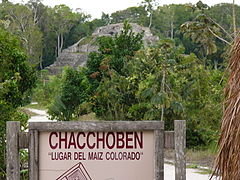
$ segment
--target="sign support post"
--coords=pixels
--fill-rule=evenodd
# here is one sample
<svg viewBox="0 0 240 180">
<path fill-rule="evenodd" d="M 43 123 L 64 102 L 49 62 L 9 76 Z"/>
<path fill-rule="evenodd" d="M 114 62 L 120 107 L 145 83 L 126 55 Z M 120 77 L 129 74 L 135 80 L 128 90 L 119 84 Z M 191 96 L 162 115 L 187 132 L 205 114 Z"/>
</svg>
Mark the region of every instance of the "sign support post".
<svg viewBox="0 0 240 180">
<path fill-rule="evenodd" d="M 175 140 L 175 180 L 186 180 L 186 159 L 185 155 L 186 143 L 186 121 L 180 120 L 175 120 L 174 122 Z"/>
<path fill-rule="evenodd" d="M 11 121 L 7 122 L 7 180 L 20 180 L 20 163 L 19 146 L 19 141 L 20 126 L 20 122 L 14 122 Z"/>
<path fill-rule="evenodd" d="M 156 155 L 155 160 L 155 180 L 164 180 L 164 140 L 163 142 L 164 136 L 164 131 L 160 130 L 156 130 L 155 133 L 155 152 L 156 150 L 155 155 Z"/>
</svg>

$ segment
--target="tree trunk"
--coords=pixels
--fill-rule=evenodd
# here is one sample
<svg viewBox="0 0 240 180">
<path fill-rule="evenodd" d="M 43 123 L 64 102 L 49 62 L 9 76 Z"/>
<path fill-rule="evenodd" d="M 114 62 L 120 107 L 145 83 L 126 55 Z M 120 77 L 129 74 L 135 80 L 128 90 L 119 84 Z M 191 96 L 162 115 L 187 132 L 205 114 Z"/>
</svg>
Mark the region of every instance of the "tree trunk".
<svg viewBox="0 0 240 180">
<path fill-rule="evenodd" d="M 63 45 L 63 40 L 64 42 L 63 37 L 63 35 L 61 34 L 59 34 L 57 40 L 58 38 L 57 47 L 58 51 L 57 52 L 57 58 L 62 51 Z"/>
<path fill-rule="evenodd" d="M 174 11 L 172 11 L 171 16 L 171 39 L 175 38 L 174 37 Z"/>
<path fill-rule="evenodd" d="M 61 39 L 60 52 L 62 52 L 63 45 L 64 39 L 63 40 L 63 35 L 62 34 L 60 35 Z"/>
<path fill-rule="evenodd" d="M 150 15 L 149 19 L 150 17 L 149 22 L 149 28 L 151 28 L 152 22 L 152 13 L 151 11 Z"/>
<path fill-rule="evenodd" d="M 174 30 L 173 19 L 171 22 L 171 39 L 175 38 L 174 37 Z"/>
<path fill-rule="evenodd" d="M 57 58 L 59 56 L 60 52 L 60 35 L 58 35 L 57 40 Z"/>
<path fill-rule="evenodd" d="M 235 0 L 233 0 L 232 8 L 233 14 L 232 13 L 233 19 L 233 28 L 234 38 L 234 42 L 236 39 L 237 33 L 236 22 L 236 18 L 235 5 Z"/>
<path fill-rule="evenodd" d="M 43 68 L 43 63 L 42 54 L 40 57 L 39 67 L 40 65 L 40 70 L 44 69 Z"/>
<path fill-rule="evenodd" d="M 38 22 L 39 19 L 37 13 L 38 15 L 38 5 L 35 6 L 37 7 L 33 6 L 33 13 L 34 15 L 33 20 L 35 25 L 39 23 Z"/>
<path fill-rule="evenodd" d="M 165 78 L 166 74 L 164 68 L 163 71 L 163 75 L 161 85 L 161 92 L 163 93 L 165 89 L 164 87 L 165 85 Z M 161 110 L 161 121 L 163 121 L 164 113 L 164 105 L 163 103 Z"/>
</svg>

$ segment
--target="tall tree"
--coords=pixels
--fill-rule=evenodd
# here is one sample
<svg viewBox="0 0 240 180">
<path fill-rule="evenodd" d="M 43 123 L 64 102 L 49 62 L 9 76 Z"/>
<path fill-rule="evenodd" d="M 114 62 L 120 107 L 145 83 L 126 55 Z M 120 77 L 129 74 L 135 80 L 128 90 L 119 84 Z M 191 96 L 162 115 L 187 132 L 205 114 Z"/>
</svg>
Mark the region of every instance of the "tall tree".
<svg viewBox="0 0 240 180">
<path fill-rule="evenodd" d="M 53 8 L 54 9 L 49 9 L 49 15 L 52 21 L 51 22 L 50 26 L 51 28 L 55 33 L 57 37 L 57 47 L 56 45 L 57 53 L 57 57 L 62 50 L 64 43 L 64 35 L 70 31 L 70 30 L 74 25 L 74 24 L 82 18 L 83 14 L 76 13 L 72 12 L 72 11 L 68 6 L 64 5 L 58 5 Z"/>
<path fill-rule="evenodd" d="M 28 55 L 30 63 L 37 65 L 41 62 L 42 46 L 42 34 L 38 27 L 34 22 L 32 11 L 26 6 L 24 5 L 7 3 L 4 3 L 0 4 L 0 9 L 5 15 L 2 19 L 7 20 L 10 22 L 8 27 L 7 30 L 13 33 L 18 36 L 21 40 L 22 44 Z"/>
<path fill-rule="evenodd" d="M 154 10 L 158 5 L 158 0 L 144 0 L 142 3 L 143 6 L 148 14 L 149 18 L 149 23 L 148 27 L 151 28 L 152 24 Z"/>
<path fill-rule="evenodd" d="M 205 63 L 207 64 L 207 60 L 209 56 L 210 55 L 214 55 L 212 54 L 217 53 L 217 42 L 219 45 L 219 42 L 224 43 L 224 47 L 233 45 L 232 44 L 233 38 L 232 33 L 225 29 L 225 27 L 221 25 L 211 17 L 210 16 L 209 14 L 213 14 L 210 10 L 208 6 L 200 1 L 193 7 L 193 8 L 195 12 L 199 13 L 198 14 L 193 20 L 185 22 L 185 23 L 181 25 L 181 31 L 190 38 L 201 47 L 201 58 L 204 59 Z M 218 68 L 218 58 L 214 58 L 212 63 L 214 64 L 215 69 Z"/>
<path fill-rule="evenodd" d="M 29 0 L 26 5 L 26 6 L 30 8 L 32 12 L 33 20 L 34 24 L 38 25 L 39 27 L 40 28 L 41 28 L 40 24 L 43 17 L 45 13 L 47 8 L 42 4 L 42 1 L 44 0 Z"/>
<path fill-rule="evenodd" d="M 148 26 L 149 20 L 148 22 L 147 12 L 145 11 L 145 7 L 141 6 L 137 7 L 130 7 L 124 10 L 118 11 L 111 14 L 111 23 L 121 23 L 126 20 L 131 23 L 137 23 L 144 26 Z"/>
<path fill-rule="evenodd" d="M 202 3 L 202 1 L 199 1 L 193 8 L 194 10 L 199 12 L 195 19 L 191 21 L 189 21 L 183 24 L 182 27 L 184 27 L 184 30 L 188 30 L 194 32 L 198 31 L 200 29 L 206 31 L 204 32 L 209 32 L 209 35 L 229 45 L 231 45 L 233 38 L 229 32 L 222 26 L 207 14 L 206 11 L 211 7 L 209 7 L 205 4 Z M 201 26 L 199 29 L 198 26 Z"/>
</svg>

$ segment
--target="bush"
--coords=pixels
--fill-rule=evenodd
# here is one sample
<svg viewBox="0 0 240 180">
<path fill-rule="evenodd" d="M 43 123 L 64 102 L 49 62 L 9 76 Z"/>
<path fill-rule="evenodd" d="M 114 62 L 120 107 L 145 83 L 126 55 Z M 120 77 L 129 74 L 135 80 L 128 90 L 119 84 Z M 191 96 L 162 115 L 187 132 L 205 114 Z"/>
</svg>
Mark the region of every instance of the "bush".
<svg viewBox="0 0 240 180">
<path fill-rule="evenodd" d="M 22 127 L 26 127 L 28 116 L 18 111 L 18 107 L 22 106 L 28 102 L 33 88 L 35 86 L 36 78 L 35 72 L 33 68 L 28 64 L 26 56 L 23 51 L 20 47 L 18 39 L 4 30 L 0 29 L 0 83 L 0 120 L 0 130 L 1 128 L 0 137 L 0 141 L 1 145 L 0 150 L 0 173 L 1 171 L 0 179 L 5 179 L 5 170 L 6 166 L 5 161 L 6 139 L 6 121 L 20 121 Z"/>
<path fill-rule="evenodd" d="M 78 71 L 73 69 L 74 68 L 67 67 L 64 71 L 63 76 L 61 80 L 60 92 L 58 96 L 56 96 L 54 101 L 52 102 L 48 108 L 48 112 L 52 119 L 55 119 L 63 121 L 68 121 L 72 120 L 77 117 L 75 112 L 79 105 L 84 102 L 88 98 L 89 84 L 87 77 L 85 75 L 83 70 Z"/>
<path fill-rule="evenodd" d="M 33 90 L 32 101 L 38 102 L 39 105 L 45 107 L 46 107 L 50 104 L 60 91 L 61 81 L 61 76 L 49 76 L 47 71 L 43 70 L 38 73 L 38 80 L 36 88 Z"/>
</svg>

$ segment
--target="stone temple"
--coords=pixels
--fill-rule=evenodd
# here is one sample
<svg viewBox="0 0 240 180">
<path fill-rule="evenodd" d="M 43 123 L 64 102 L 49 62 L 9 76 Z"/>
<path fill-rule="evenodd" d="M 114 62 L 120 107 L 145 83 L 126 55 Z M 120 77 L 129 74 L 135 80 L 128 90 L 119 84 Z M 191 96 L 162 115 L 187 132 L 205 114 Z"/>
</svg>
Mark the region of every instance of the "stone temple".
<svg viewBox="0 0 240 180">
<path fill-rule="evenodd" d="M 105 36 L 112 36 L 116 34 L 121 32 L 123 29 L 123 23 L 119 23 L 117 24 L 113 24 L 101 27 L 99 27 L 95 30 L 91 36 L 85 37 L 79 40 L 78 42 L 64 50 L 60 53 L 56 60 L 53 64 L 46 68 L 49 72 L 51 74 L 57 74 L 61 72 L 64 66 L 71 66 L 74 68 L 85 65 L 87 61 L 89 52 L 98 51 L 98 47 L 96 44 L 96 40 L 98 37 Z M 143 27 L 134 23 L 131 23 L 132 28 L 133 32 L 137 33 L 141 33 L 143 30 L 144 34 L 143 41 L 145 46 L 151 45 L 157 42 L 160 39 L 156 36 L 155 35 L 154 37 L 149 28 L 145 27 Z"/>
</svg>

